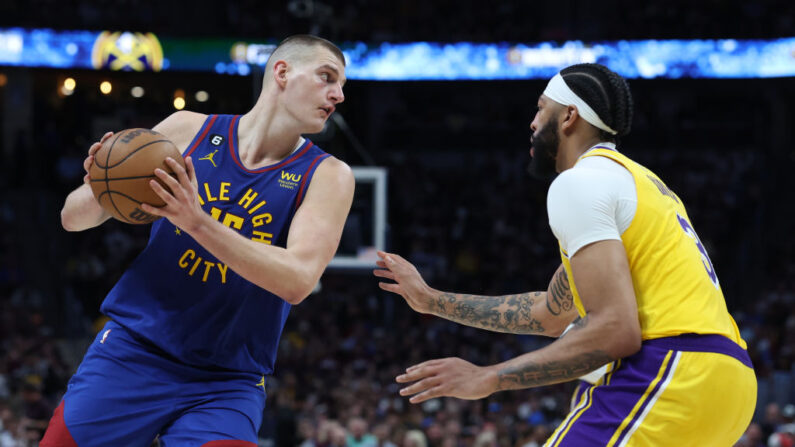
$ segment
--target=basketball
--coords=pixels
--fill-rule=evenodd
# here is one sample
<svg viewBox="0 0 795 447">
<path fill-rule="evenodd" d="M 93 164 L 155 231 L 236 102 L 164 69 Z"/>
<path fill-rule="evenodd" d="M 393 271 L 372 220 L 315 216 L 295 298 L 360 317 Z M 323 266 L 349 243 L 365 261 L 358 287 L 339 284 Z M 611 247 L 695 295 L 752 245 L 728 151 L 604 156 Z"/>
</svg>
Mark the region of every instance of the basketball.
<svg viewBox="0 0 795 447">
<path fill-rule="evenodd" d="M 159 168 L 175 176 L 172 170 L 165 162 L 166 157 L 170 157 L 185 166 L 181 153 L 174 144 L 163 135 L 149 129 L 136 128 L 121 131 L 109 138 L 96 153 L 89 171 L 91 188 L 95 197 L 103 208 L 116 219 L 129 224 L 148 224 L 159 218 L 142 210 L 140 204 L 145 203 L 159 208 L 166 205 L 152 189 L 149 183 L 154 178 L 169 190 L 154 174 L 154 169 Z"/>
</svg>

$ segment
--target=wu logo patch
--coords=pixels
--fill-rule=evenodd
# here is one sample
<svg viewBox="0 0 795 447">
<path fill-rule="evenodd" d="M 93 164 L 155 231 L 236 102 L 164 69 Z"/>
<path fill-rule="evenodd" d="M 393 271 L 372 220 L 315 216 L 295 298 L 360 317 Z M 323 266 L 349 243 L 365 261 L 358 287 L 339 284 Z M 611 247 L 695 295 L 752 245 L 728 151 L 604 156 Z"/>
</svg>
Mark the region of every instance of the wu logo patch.
<svg viewBox="0 0 795 447">
<path fill-rule="evenodd" d="M 199 158 L 199 160 L 206 160 L 211 162 L 214 167 L 218 167 L 217 166 L 213 159 L 214 155 L 218 152 L 217 148 L 216 150 L 203 157 Z"/>
<path fill-rule="evenodd" d="M 299 182 L 301 179 L 302 175 L 301 174 L 295 175 L 297 174 L 290 173 L 283 171 L 281 171 L 281 179 L 284 180 L 295 182 Z"/>
<path fill-rule="evenodd" d="M 210 143 L 215 146 L 221 146 L 225 140 L 223 136 L 217 134 L 214 134 L 210 135 Z"/>
<path fill-rule="evenodd" d="M 302 177 L 302 174 L 298 174 L 290 173 L 285 171 L 281 171 L 278 181 L 281 187 L 293 190 L 293 189 L 297 188 Z"/>
</svg>

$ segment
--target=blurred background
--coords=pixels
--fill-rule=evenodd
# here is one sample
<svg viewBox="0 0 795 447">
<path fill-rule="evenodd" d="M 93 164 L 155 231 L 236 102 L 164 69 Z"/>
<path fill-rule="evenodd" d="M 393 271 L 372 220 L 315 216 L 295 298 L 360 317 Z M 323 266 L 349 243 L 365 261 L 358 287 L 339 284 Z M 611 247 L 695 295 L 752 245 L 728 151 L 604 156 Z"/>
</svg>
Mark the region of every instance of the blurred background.
<svg viewBox="0 0 795 447">
<path fill-rule="evenodd" d="M 412 42 L 492 44 L 489 57 L 511 57 L 546 42 L 559 49 L 568 41 L 639 67 L 628 80 L 635 99 L 634 127 L 618 149 L 655 171 L 683 200 L 718 273 L 728 305 L 747 342 L 760 384 L 755 419 L 738 446 L 792 446 L 795 441 L 795 219 L 791 196 L 795 188 L 795 75 L 763 69 L 794 62 L 795 44 L 772 58 L 759 58 L 755 44 L 795 38 L 795 3 L 789 1 L 667 0 L 590 2 L 585 0 L 484 2 L 467 0 L 377 2 L 365 0 L 226 1 L 32 0 L 0 3 L 0 409 L 0 447 L 35 446 L 91 339 L 104 322 L 98 308 L 106 293 L 146 243 L 149 228 L 110 221 L 96 229 L 71 235 L 60 228 L 59 211 L 67 194 L 81 183 L 83 159 L 89 145 L 106 131 L 152 126 L 179 108 L 205 113 L 245 113 L 258 96 L 263 69 L 254 60 L 287 35 L 313 32 L 340 44 L 351 57 L 345 103 L 314 142 L 353 166 L 384 167 L 387 177 L 384 247 L 408 257 L 435 288 L 480 294 L 503 294 L 545 289 L 559 262 L 557 244 L 547 224 L 545 199 L 548 184 L 528 176 L 530 123 L 547 78 L 565 64 L 534 71 L 533 58 L 522 60 L 526 71 L 492 79 L 445 74 L 436 79 L 401 72 L 418 65 L 409 51 L 390 60 L 395 72 L 351 75 L 367 49 L 384 52 Z M 336 266 L 328 269 L 316 294 L 294 309 L 283 334 L 275 375 L 268 380 L 268 401 L 260 435 L 262 446 L 540 446 L 568 410 L 572 384 L 496 394 L 480 401 L 433 400 L 417 407 L 398 395 L 394 377 L 406 367 L 429 358 L 459 356 L 477 364 L 495 364 L 544 345 L 548 340 L 476 330 L 412 312 L 401 299 L 381 292 L 369 269 Z M 746 51 L 750 58 L 733 66 L 737 73 L 724 78 L 704 71 L 702 61 L 685 62 L 674 69 L 639 64 L 625 40 L 642 41 L 656 49 L 672 39 L 732 42 L 729 52 Z M 49 45 L 51 35 L 90 30 L 89 51 L 102 30 L 151 33 L 159 38 L 166 57 L 145 61 L 144 70 L 110 70 L 107 57 L 92 65 L 78 34 Z M 359 187 L 341 251 L 366 254 L 373 235 L 373 185 Z M 41 63 L 7 55 L 40 50 Z M 206 55 L 217 50 L 224 61 Z M 242 57 L 235 49 L 253 49 Z M 257 42 L 241 48 L 235 42 Z"/>
</svg>

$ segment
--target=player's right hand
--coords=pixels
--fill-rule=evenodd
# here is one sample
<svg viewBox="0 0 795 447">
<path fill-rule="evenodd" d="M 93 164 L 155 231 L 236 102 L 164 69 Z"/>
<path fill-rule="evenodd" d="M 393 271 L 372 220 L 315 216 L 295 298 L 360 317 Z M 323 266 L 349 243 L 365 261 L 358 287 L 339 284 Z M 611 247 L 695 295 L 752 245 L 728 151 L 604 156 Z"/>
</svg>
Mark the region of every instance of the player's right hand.
<svg viewBox="0 0 795 447">
<path fill-rule="evenodd" d="M 90 177 L 89 172 L 90 168 L 94 161 L 94 156 L 96 152 L 100 149 L 105 141 L 111 137 L 115 133 L 111 132 L 105 133 L 98 143 L 97 141 L 91 145 L 88 151 L 88 155 L 84 161 L 83 166 L 86 173 L 84 176 L 83 180 L 85 184 L 90 184 Z"/>
<path fill-rule="evenodd" d="M 379 268 L 372 271 L 375 276 L 395 281 L 395 283 L 379 282 L 379 288 L 401 295 L 411 308 L 420 313 L 431 313 L 434 297 L 439 295 L 435 290 L 428 286 L 414 265 L 400 256 L 395 254 L 378 251 L 379 260 L 375 263 Z"/>
</svg>

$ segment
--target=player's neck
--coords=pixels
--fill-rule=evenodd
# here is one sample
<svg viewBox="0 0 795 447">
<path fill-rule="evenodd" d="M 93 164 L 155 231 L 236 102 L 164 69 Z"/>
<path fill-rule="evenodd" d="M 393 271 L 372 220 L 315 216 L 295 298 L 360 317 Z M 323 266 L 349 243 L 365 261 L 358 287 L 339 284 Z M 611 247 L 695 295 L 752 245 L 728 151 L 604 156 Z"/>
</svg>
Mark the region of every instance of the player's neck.
<svg viewBox="0 0 795 447">
<path fill-rule="evenodd" d="M 576 134 L 568 138 L 562 139 L 559 147 L 557 164 L 558 172 L 562 172 L 574 166 L 579 158 L 588 150 L 602 141 L 597 135 L 592 135 L 584 136 Z"/>
<path fill-rule="evenodd" d="M 278 114 L 272 113 L 273 109 L 267 110 L 258 104 L 251 111 L 242 116 L 238 127 L 239 155 L 241 160 L 247 167 L 252 168 L 266 166 L 279 161 L 290 155 L 304 140 L 300 134 L 300 130 L 284 119 L 280 119 Z"/>
</svg>

